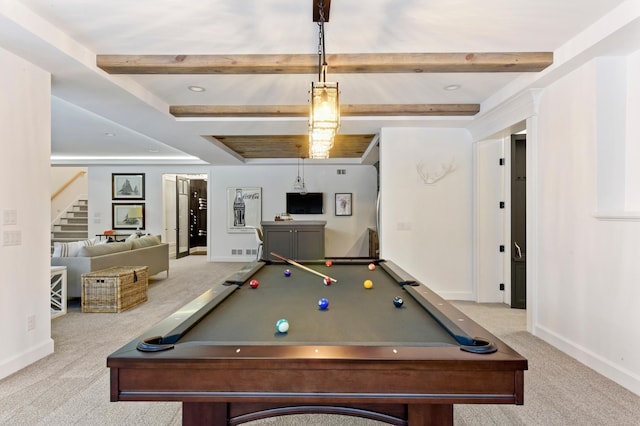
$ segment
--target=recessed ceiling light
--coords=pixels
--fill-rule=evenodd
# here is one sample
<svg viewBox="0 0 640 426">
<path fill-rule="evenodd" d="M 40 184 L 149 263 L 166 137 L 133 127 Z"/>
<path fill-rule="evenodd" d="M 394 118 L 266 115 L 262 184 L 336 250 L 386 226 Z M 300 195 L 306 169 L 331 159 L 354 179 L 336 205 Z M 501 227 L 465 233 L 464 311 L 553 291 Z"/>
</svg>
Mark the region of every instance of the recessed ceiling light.
<svg viewBox="0 0 640 426">
<path fill-rule="evenodd" d="M 115 135 L 115 133 L 109 132 L 105 132 L 104 135 L 108 137 L 114 137 Z"/>
<path fill-rule="evenodd" d="M 188 89 L 194 92 L 204 92 L 206 89 L 200 86 L 190 85 L 192 86 L 188 86 Z"/>
<path fill-rule="evenodd" d="M 152 153 L 159 153 L 160 151 L 156 149 L 150 149 L 149 152 Z"/>
<path fill-rule="evenodd" d="M 451 91 L 457 90 L 461 88 L 461 85 L 457 84 L 451 84 L 444 87 L 444 90 Z"/>
</svg>

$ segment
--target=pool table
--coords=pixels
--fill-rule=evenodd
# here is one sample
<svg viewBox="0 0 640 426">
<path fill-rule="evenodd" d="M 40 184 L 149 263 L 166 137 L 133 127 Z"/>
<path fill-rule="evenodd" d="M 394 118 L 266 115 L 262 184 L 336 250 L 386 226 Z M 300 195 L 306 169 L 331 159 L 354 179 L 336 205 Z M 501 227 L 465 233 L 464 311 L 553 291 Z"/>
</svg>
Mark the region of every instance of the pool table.
<svg viewBox="0 0 640 426">
<path fill-rule="evenodd" d="M 527 360 L 389 260 L 335 259 L 330 267 L 323 261 L 298 263 L 259 261 L 244 265 L 240 270 L 159 323 L 141 336 L 110 355 L 106 363 L 110 369 L 112 401 L 182 401 L 182 424 L 234 425 L 266 417 L 313 412 L 359 416 L 397 425 L 452 425 L 454 404 L 523 404 L 524 378 Z M 276 321 L 287 318 L 290 328 L 284 333 L 276 331 Z M 320 298 L 328 299 L 328 309 L 319 309 Z M 399 307 L 392 302 L 397 295 L 405 302 Z M 364 288 L 364 280 L 372 280 L 373 288 Z M 327 286 L 323 275 L 335 280 Z M 251 280 L 258 280 L 257 288 L 250 287 Z"/>
</svg>

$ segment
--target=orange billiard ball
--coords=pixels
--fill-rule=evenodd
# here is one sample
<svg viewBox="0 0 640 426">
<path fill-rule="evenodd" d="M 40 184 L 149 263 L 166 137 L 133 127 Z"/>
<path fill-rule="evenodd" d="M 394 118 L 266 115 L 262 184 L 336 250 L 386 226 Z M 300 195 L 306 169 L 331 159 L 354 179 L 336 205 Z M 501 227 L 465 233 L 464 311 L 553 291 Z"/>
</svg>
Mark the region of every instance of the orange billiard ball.
<svg viewBox="0 0 640 426">
<path fill-rule="evenodd" d="M 375 270 L 376 267 L 374 263 L 370 263 L 368 266 L 368 269 L 372 271 Z"/>
<path fill-rule="evenodd" d="M 332 266 L 332 262 L 331 260 L 327 260 L 325 263 L 325 264 L 327 267 L 331 267 Z"/>
<path fill-rule="evenodd" d="M 368 280 L 368 279 L 364 281 L 363 285 L 365 289 L 371 289 L 373 287 L 373 283 L 372 280 Z"/>
</svg>

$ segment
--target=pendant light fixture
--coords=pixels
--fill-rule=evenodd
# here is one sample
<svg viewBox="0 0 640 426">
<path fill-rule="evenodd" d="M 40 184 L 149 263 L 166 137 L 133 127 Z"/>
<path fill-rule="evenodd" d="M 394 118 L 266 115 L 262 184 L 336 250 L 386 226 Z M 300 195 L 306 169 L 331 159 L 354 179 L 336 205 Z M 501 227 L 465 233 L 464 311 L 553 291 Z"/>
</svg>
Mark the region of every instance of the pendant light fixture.
<svg viewBox="0 0 640 426">
<path fill-rule="evenodd" d="M 309 158 L 318 159 L 324 159 L 329 158 L 329 150 L 333 147 L 335 135 L 340 125 L 339 108 L 339 91 L 337 82 L 326 82 L 326 76 L 328 65 L 326 59 L 324 32 L 324 1 L 318 0 L 319 19 L 318 23 L 319 31 L 318 56 L 318 82 L 312 82 L 311 88 L 309 134 Z"/>
<path fill-rule="evenodd" d="M 302 194 L 304 194 L 307 192 L 304 180 L 304 158 L 303 161 L 303 176 L 301 179 L 300 174 L 300 149 L 301 145 L 295 145 L 298 149 L 297 171 L 297 175 L 295 181 L 294 180 L 293 190 L 294 192 L 298 192 Z"/>
</svg>

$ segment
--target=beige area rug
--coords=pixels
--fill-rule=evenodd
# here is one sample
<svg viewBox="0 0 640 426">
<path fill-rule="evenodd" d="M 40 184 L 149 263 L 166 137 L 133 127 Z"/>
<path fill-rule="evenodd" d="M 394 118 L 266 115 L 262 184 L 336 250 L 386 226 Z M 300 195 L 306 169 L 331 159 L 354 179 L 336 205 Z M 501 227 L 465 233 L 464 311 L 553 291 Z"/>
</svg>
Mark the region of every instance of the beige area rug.
<svg viewBox="0 0 640 426">
<path fill-rule="evenodd" d="M 169 279 L 160 274 L 150 281 L 149 300 L 133 309 L 118 314 L 104 313 L 82 313 L 78 302 L 71 304 L 67 314 L 52 320 L 52 336 L 55 342 L 55 353 L 0 382 L 0 425 L 51 425 L 55 426 L 78 425 L 155 425 L 181 425 L 181 403 L 109 402 L 109 371 L 106 367 L 107 356 L 212 286 L 217 285 L 240 267 L 241 263 L 208 263 L 205 256 L 190 256 L 179 260 L 172 260 Z M 526 332 L 524 311 L 511 309 L 501 304 L 478 304 L 467 302 L 454 302 L 460 309 L 529 359 L 529 370 L 525 374 L 525 406 L 489 405 L 460 405 L 454 409 L 455 424 L 461 426 L 510 425 L 581 425 L 638 425 L 640 417 L 640 398 Z M 380 426 L 381 422 L 336 415 L 294 415 L 245 423 L 250 426 Z"/>
</svg>

